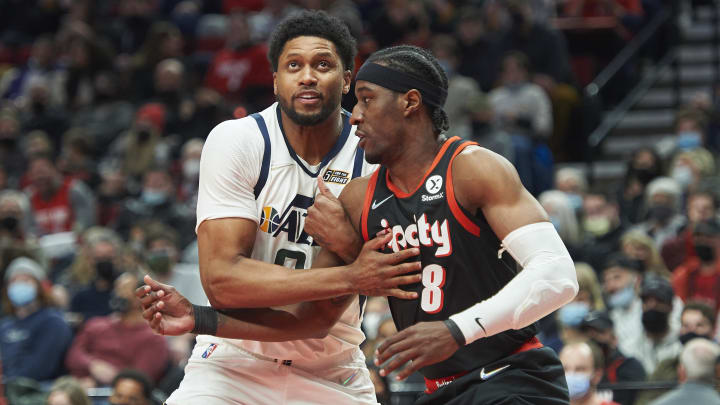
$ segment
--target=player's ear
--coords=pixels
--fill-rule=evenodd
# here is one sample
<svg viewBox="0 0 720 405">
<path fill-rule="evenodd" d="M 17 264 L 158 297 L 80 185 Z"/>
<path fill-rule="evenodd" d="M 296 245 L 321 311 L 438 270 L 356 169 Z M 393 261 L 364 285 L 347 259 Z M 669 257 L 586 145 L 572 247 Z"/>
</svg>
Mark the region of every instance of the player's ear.
<svg viewBox="0 0 720 405">
<path fill-rule="evenodd" d="M 403 95 L 404 109 L 404 115 L 408 116 L 413 113 L 420 108 L 422 101 L 422 97 L 419 91 L 415 89 L 411 89 Z"/>
<path fill-rule="evenodd" d="M 277 96 L 278 92 L 277 91 L 277 72 L 273 72 L 273 91 L 275 96 Z"/>
<path fill-rule="evenodd" d="M 343 74 L 343 94 L 347 94 L 349 93 L 352 81 L 352 72 L 349 70 L 345 70 Z"/>
</svg>

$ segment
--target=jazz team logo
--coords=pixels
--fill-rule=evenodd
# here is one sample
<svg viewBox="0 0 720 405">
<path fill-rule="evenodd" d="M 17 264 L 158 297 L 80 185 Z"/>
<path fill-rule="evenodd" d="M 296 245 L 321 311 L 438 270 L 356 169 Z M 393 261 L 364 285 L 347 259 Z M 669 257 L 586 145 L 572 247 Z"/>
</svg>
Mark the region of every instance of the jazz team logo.
<svg viewBox="0 0 720 405">
<path fill-rule="evenodd" d="M 280 218 L 279 214 L 277 210 L 270 206 L 267 206 L 262 209 L 259 228 L 263 231 L 267 233 L 273 233 L 277 229 L 280 224 Z"/>
</svg>

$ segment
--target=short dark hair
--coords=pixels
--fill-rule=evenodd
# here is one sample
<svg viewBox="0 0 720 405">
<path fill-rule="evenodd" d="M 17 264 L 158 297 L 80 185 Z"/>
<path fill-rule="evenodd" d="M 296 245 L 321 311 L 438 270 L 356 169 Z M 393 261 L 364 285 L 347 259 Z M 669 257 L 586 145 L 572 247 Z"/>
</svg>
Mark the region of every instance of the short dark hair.
<svg viewBox="0 0 720 405">
<path fill-rule="evenodd" d="M 114 390 L 117 384 L 120 380 L 127 379 L 132 380 L 136 382 L 141 385 L 144 397 L 147 399 L 151 399 L 153 387 L 149 377 L 144 373 L 138 370 L 132 369 L 124 369 L 119 372 L 112 381 L 111 386 Z"/>
<path fill-rule="evenodd" d="M 412 75 L 422 80 L 434 85 L 447 91 L 448 87 L 448 79 L 445 72 L 436 59 L 429 51 L 415 46 L 405 45 L 401 45 L 383 49 L 374 53 L 368 58 L 367 62 L 374 62 L 404 73 Z M 434 130 L 437 134 L 449 130 L 449 120 L 445 111 L 440 107 L 435 107 L 425 104 L 433 125 Z"/>
<path fill-rule="evenodd" d="M 713 308 L 703 302 L 695 301 L 689 301 L 684 307 L 681 313 L 681 319 L 687 311 L 694 310 L 700 312 L 703 317 L 707 319 L 714 330 L 716 322 L 715 315 Z"/>
<path fill-rule="evenodd" d="M 310 36 L 323 38 L 332 42 L 335 46 L 340 57 L 345 70 L 354 70 L 354 59 L 357 52 L 356 41 L 351 34 L 346 24 L 339 19 L 330 15 L 323 11 L 306 10 L 288 17 L 277 26 L 271 35 L 269 42 L 268 58 L 274 72 L 277 72 L 279 57 L 286 43 L 294 38 L 302 36 Z"/>
</svg>

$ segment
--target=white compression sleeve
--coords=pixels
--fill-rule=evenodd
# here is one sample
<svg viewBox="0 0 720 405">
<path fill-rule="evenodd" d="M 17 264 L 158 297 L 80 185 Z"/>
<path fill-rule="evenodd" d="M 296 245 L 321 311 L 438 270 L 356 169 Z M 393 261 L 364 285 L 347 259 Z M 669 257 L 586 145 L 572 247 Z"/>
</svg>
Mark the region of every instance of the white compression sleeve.
<svg viewBox="0 0 720 405">
<path fill-rule="evenodd" d="M 450 317 L 464 334 L 466 345 L 482 337 L 491 336 L 509 329 L 519 329 L 527 326 L 547 315 L 573 299 L 579 289 L 574 264 L 565 246 L 551 223 L 541 222 L 520 227 L 509 234 L 502 242 L 500 253 L 506 249 L 523 268 L 511 281 L 492 297 Z"/>
</svg>

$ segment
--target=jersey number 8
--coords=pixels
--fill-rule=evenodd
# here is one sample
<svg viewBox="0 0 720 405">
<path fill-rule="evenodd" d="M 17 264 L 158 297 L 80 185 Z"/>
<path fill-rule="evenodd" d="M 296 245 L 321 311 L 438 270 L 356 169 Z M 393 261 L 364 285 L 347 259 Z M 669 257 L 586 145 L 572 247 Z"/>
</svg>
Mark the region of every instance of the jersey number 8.
<svg viewBox="0 0 720 405">
<path fill-rule="evenodd" d="M 431 264 L 423 268 L 422 277 L 422 283 L 424 287 L 421 294 L 421 308 L 426 312 L 432 314 L 436 313 L 442 310 L 444 299 L 442 287 L 444 286 L 446 280 L 445 277 L 446 275 L 445 270 L 442 266 L 435 264 Z"/>
</svg>

